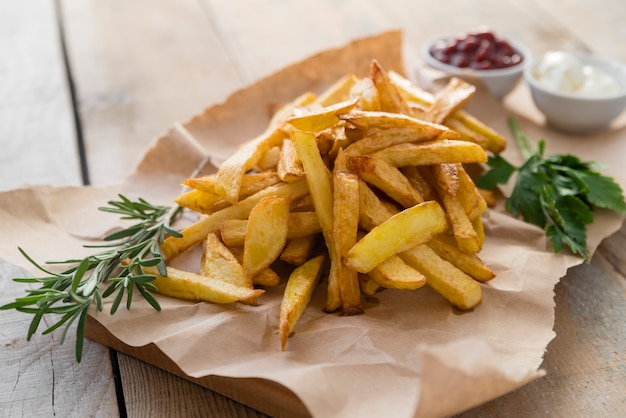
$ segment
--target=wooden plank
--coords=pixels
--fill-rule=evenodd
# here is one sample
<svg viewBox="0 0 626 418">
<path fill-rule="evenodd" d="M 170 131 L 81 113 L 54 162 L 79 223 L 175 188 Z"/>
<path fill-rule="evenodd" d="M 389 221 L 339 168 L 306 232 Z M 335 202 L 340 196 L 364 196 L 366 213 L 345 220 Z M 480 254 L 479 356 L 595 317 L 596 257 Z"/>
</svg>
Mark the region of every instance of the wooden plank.
<svg viewBox="0 0 626 418">
<path fill-rule="evenodd" d="M 44 336 L 37 334 L 30 342 L 26 341 L 26 334 L 32 316 L 15 311 L 0 311 L 0 345 L 2 352 L 0 359 L 0 368 L 2 375 L 0 382 L 0 416 L 79 416 L 88 411 L 94 416 L 112 417 L 119 415 L 108 350 L 108 348 L 86 340 L 82 362 L 78 364 L 75 360 L 74 349 L 75 337 L 71 332 L 63 345 L 59 345 L 60 333 Z M 0 306 L 5 304 L 24 294 L 24 288 L 11 282 L 11 277 L 24 277 L 25 272 L 0 260 Z"/>
<path fill-rule="evenodd" d="M 2 148 L 0 155 L 0 190 L 7 190 L 29 184 L 75 185 L 82 184 L 76 147 L 71 104 L 67 89 L 65 72 L 56 25 L 56 18 L 53 1 L 33 0 L 28 2 L 0 2 L 0 73 L 1 77 L 0 98 L 0 141 Z M 28 152 L 28 158 L 24 158 L 23 152 Z"/>
<path fill-rule="evenodd" d="M 63 12 L 67 33 L 69 53 L 77 87 L 92 183 L 97 185 L 110 184 L 123 180 L 133 169 L 140 158 L 153 140 L 168 129 L 174 122 L 186 120 L 211 103 L 220 101 L 232 91 L 242 85 L 242 80 L 221 42 L 209 25 L 204 11 L 196 0 L 141 0 L 131 2 L 120 0 L 102 2 L 78 0 L 62 0 Z"/>
<path fill-rule="evenodd" d="M 305 407 L 293 393 L 281 385 L 261 379 L 241 379 L 215 376 L 208 376 L 200 378 L 193 378 L 185 374 L 178 366 L 153 344 L 141 347 L 132 347 L 120 341 L 94 319 L 89 316 L 86 329 L 86 335 L 90 340 L 102 343 L 126 354 L 120 356 L 120 362 L 130 362 L 122 373 L 125 396 L 130 398 L 126 405 L 130 416 L 144 416 L 149 412 L 151 416 L 161 416 L 165 417 L 194 415 L 192 411 L 201 411 L 214 410 L 216 416 L 264 417 L 263 412 L 276 417 L 304 418 L 310 416 Z M 144 382 L 149 378 L 151 382 L 151 389 L 146 392 Z M 167 397 L 161 397 L 158 388 L 169 391 Z M 217 393 L 202 389 L 203 387 L 217 392 Z"/>
</svg>

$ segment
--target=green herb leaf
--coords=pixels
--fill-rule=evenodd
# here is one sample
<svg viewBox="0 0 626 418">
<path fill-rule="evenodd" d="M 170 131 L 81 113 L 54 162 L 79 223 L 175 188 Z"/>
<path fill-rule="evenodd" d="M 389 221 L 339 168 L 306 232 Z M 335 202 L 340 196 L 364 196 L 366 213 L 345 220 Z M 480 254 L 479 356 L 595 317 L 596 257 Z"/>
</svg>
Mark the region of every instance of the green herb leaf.
<svg viewBox="0 0 626 418">
<path fill-rule="evenodd" d="M 509 123 L 516 142 L 526 161 L 522 166 L 516 167 L 509 163 L 500 155 L 490 156 L 487 164 L 491 169 L 477 179 L 476 184 L 480 187 L 487 189 L 495 188 L 499 184 L 507 184 L 512 175 L 517 172 L 514 188 L 504 207 L 514 216 L 519 216 L 525 221 L 543 228 L 555 251 L 560 252 L 565 244 L 574 253 L 589 261 L 590 254 L 587 245 L 586 226 L 594 221 L 594 208 L 603 208 L 622 213 L 626 213 L 626 204 L 621 187 L 611 178 L 600 174 L 596 169 L 600 166 L 595 162 L 583 162 L 577 156 L 566 154 L 559 154 L 544 156 L 545 140 L 540 140 L 536 147 L 520 129 L 516 121 L 511 117 Z"/>
</svg>

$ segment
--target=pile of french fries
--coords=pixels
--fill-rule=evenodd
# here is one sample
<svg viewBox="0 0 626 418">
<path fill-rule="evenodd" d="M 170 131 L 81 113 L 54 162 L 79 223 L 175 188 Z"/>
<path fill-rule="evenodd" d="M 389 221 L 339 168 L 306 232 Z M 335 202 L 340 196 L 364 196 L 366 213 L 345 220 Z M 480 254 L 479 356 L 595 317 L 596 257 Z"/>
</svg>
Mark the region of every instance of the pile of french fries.
<svg viewBox="0 0 626 418">
<path fill-rule="evenodd" d="M 351 315 L 363 313 L 363 297 L 385 289 L 417 289 L 427 284 L 457 308 L 467 310 L 476 307 L 482 300 L 480 282 L 491 280 L 496 275 L 478 256 L 485 238 L 481 216 L 489 205 L 465 169 L 466 165 L 486 162 L 486 150 L 497 153 L 503 150 L 507 140 L 462 109 L 475 92 L 474 86 L 454 78 L 436 95 L 425 92 L 397 73 L 386 70 L 374 59 L 368 77 L 345 76 L 321 94 L 306 93 L 280 108 L 273 116 L 265 132 L 243 145 L 212 175 L 187 179 L 184 183 L 189 189 L 175 199 L 177 204 L 201 214 L 196 222 L 182 230 L 182 237 L 168 237 L 161 246 L 167 262 L 198 245 L 204 246 L 198 274 L 167 267 L 167 277 L 158 276 L 155 283 L 160 293 L 180 298 L 213 302 L 257 304 L 264 288 L 286 283 L 280 310 L 279 331 L 282 350 L 317 287 L 325 286 L 325 311 Z M 278 263 L 290 266 L 288 277 L 281 277 L 275 270 Z"/>
</svg>

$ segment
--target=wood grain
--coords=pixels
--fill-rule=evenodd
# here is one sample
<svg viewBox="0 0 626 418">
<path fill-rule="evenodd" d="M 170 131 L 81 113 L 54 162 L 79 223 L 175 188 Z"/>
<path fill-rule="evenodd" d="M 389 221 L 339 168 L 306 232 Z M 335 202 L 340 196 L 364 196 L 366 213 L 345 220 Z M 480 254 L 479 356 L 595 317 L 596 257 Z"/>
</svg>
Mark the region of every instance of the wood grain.
<svg viewBox="0 0 626 418">
<path fill-rule="evenodd" d="M 76 150 L 72 108 L 68 92 L 53 1 L 34 0 L 29 2 L 0 2 L 0 98 L 0 190 L 7 190 L 29 184 L 81 185 L 80 167 Z M 28 164 L 17 163 L 26 160 Z M 24 159 L 24 153 L 28 153 L 28 157 Z"/>
</svg>

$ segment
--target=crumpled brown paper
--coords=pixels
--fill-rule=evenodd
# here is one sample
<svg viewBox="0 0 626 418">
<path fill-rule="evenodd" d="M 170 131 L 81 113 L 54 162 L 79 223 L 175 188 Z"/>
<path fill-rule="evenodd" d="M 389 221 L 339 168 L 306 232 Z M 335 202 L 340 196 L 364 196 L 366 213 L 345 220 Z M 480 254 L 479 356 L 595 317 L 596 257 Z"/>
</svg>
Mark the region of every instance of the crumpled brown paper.
<svg viewBox="0 0 626 418">
<path fill-rule="evenodd" d="M 414 292 L 386 290 L 366 299 L 364 315 L 346 317 L 322 312 L 324 293 L 321 286 L 298 324 L 285 352 L 281 352 L 277 329 L 282 286 L 268 290 L 259 300 L 261 306 L 197 304 L 159 296 L 163 310 L 158 314 L 145 301 L 137 300 L 130 311 L 120 309 L 115 315 L 93 312 L 92 316 L 121 341 L 133 347 L 154 343 L 191 378 L 209 375 L 264 378 L 283 384 L 299 397 L 314 417 L 434 417 L 458 413 L 518 388 L 544 374 L 539 369 L 546 346 L 553 337 L 554 308 L 553 287 L 569 268 L 582 261 L 574 256 L 553 254 L 541 230 L 512 218 L 500 210 L 490 210 L 483 216 L 487 238 L 481 256 L 497 273 L 497 278 L 483 286 L 483 303 L 470 312 L 459 312 L 427 287 Z M 268 119 L 268 107 L 292 99 L 306 90 L 319 91 L 346 73 L 367 74 L 371 58 L 377 58 L 385 68 L 402 72 L 401 34 L 393 32 L 352 43 L 342 49 L 327 51 L 284 70 L 232 95 L 226 103 L 214 106 L 185 124 L 176 124 L 150 148 L 134 174 L 125 183 L 103 188 L 35 187 L 0 193 L 0 256 L 11 263 L 33 270 L 17 251 L 19 245 L 37 260 L 63 259 L 92 252 L 80 246 L 116 226 L 117 220 L 95 209 L 119 193 L 167 205 L 180 190 L 180 183 L 208 153 L 216 166 L 241 143 L 261 132 Z M 607 170 L 624 187 L 626 179 L 618 169 L 626 147 L 626 134 L 618 129 L 590 138 L 570 138 L 533 124 L 533 111 L 522 86 L 502 104 L 480 92 L 472 101 L 470 111 L 502 133 L 508 133 L 506 118 L 514 113 L 531 138 L 546 137 L 549 150 L 572 152 L 610 164 Z M 589 231 L 589 247 L 594 250 L 603 238 L 621 228 L 623 216 L 600 211 Z M 520 160 L 512 143 L 504 155 L 513 161 Z M 4 286 L 11 278 L 1 277 Z"/>
</svg>

